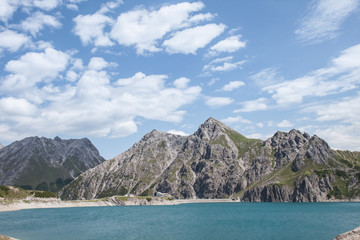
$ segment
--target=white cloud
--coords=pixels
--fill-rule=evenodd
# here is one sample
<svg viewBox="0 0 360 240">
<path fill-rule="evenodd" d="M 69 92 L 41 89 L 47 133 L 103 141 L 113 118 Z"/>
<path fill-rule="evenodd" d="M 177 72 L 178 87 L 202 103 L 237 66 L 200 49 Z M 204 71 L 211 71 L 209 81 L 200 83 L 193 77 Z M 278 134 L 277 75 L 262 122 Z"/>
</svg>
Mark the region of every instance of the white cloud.
<svg viewBox="0 0 360 240">
<path fill-rule="evenodd" d="M 244 117 L 238 116 L 236 117 L 229 117 L 225 119 L 223 119 L 220 121 L 225 123 L 226 124 L 230 124 L 228 125 L 237 123 L 250 124 L 251 122 L 252 121 L 242 118 Z"/>
<path fill-rule="evenodd" d="M 241 81 L 232 81 L 230 82 L 224 86 L 223 86 L 221 90 L 224 91 L 233 91 L 233 90 L 245 85 L 245 83 Z"/>
<path fill-rule="evenodd" d="M 201 10 L 206 6 L 201 2 L 192 2 L 194 3 L 185 2 L 181 3 L 165 6 L 164 6 L 157 10 L 149 11 L 145 9 L 138 9 L 126 12 L 119 15 L 111 31 L 111 37 L 116 40 L 119 44 L 127 46 L 135 46 L 137 53 L 142 54 L 160 51 L 159 42 L 167 34 L 199 22 L 212 19 L 212 14 L 202 14 L 190 15 Z"/>
<path fill-rule="evenodd" d="M 255 111 L 264 110 L 268 109 L 267 100 L 264 98 L 259 98 L 259 99 L 248 101 L 242 102 L 243 108 L 239 109 L 234 111 L 234 113 L 241 112 L 251 112 Z"/>
<path fill-rule="evenodd" d="M 102 5 L 99 11 L 98 12 L 102 14 L 104 14 L 111 11 L 116 8 L 122 4 L 123 4 L 123 1 L 121 0 L 117 0 L 113 1 L 110 1 L 102 4 Z"/>
<path fill-rule="evenodd" d="M 46 10 L 48 11 L 53 9 L 57 7 L 58 5 L 62 3 L 62 0 L 33 0 L 33 6 L 41 9 Z"/>
<path fill-rule="evenodd" d="M 233 58 L 232 56 L 228 56 L 230 57 L 218 58 L 212 61 L 208 64 L 203 67 L 203 71 L 218 72 L 224 72 L 234 70 L 241 67 L 241 65 L 247 62 L 245 60 L 234 62 L 230 62 L 234 59 Z"/>
<path fill-rule="evenodd" d="M 295 32 L 301 39 L 307 42 L 320 42 L 325 40 L 330 39 L 335 37 L 341 25 L 347 17 L 357 9 L 359 5 L 359 0 L 316 0 L 318 1 L 313 1 L 309 11 L 302 20 L 299 27 Z"/>
<path fill-rule="evenodd" d="M 13 13 L 15 12 L 17 8 L 17 4 L 14 4 L 12 0 L 4 0 L 0 1 L 0 20 L 4 22 L 5 22 L 12 17 Z"/>
<path fill-rule="evenodd" d="M 168 53 L 196 54 L 196 51 L 200 48 L 202 48 L 209 44 L 212 40 L 221 34 L 225 30 L 225 25 L 221 24 L 206 24 L 208 25 L 193 27 L 195 28 L 190 28 L 174 33 L 173 37 L 169 39 L 164 41 L 162 45 L 163 45 Z"/>
<path fill-rule="evenodd" d="M 207 97 L 205 104 L 211 107 L 216 108 L 225 106 L 231 104 L 233 101 L 234 100 L 228 97 Z"/>
<path fill-rule="evenodd" d="M 330 104 L 321 105 L 309 107 L 306 108 L 305 111 L 310 112 L 315 112 L 318 116 L 317 121 L 331 121 L 340 120 L 345 123 L 349 123 L 360 122 L 360 96 L 358 96 L 345 98 L 340 101 L 330 103 Z"/>
<path fill-rule="evenodd" d="M 174 130 L 173 129 L 166 132 L 169 133 L 182 136 L 188 136 L 190 135 L 182 131 Z"/>
<path fill-rule="evenodd" d="M 359 151 L 360 141 L 359 137 L 360 133 L 360 92 L 356 96 L 344 98 L 340 100 L 334 101 L 324 104 L 308 107 L 305 110 L 306 113 L 314 113 L 318 116 L 315 120 L 321 123 L 321 127 L 317 126 L 315 129 L 315 133 L 326 140 L 332 148 Z"/>
<path fill-rule="evenodd" d="M 284 120 L 277 124 L 278 127 L 283 128 L 288 128 L 293 126 L 294 125 L 287 120 Z"/>
<path fill-rule="evenodd" d="M 1 0 L 0 3 L 0 20 L 4 22 L 6 22 L 10 19 L 11 19 L 13 15 L 18 9 L 19 8 L 30 9 L 35 8 L 39 8 L 43 10 L 48 11 L 52 10 L 61 4 L 62 0 L 29 0 L 25 1 L 17 0 Z"/>
<path fill-rule="evenodd" d="M 304 97 L 309 96 L 325 96 L 350 90 L 355 88 L 360 82 L 360 44 L 344 50 L 338 58 L 332 59 L 329 67 L 319 69 L 299 78 L 292 80 L 264 87 L 262 90 L 267 91 L 276 101 L 279 105 L 286 105 L 300 103 L 302 102 Z"/>
<path fill-rule="evenodd" d="M 0 111 L 2 116 L 4 116 L 9 115 L 18 117 L 19 116 L 33 116 L 37 113 L 37 109 L 36 106 L 28 102 L 27 100 L 23 99 L 19 99 L 11 97 L 0 98 Z"/>
<path fill-rule="evenodd" d="M 78 15 L 75 19 L 74 17 L 75 26 L 73 30 L 75 34 L 79 36 L 83 44 L 86 45 L 91 43 L 97 46 L 112 46 L 115 44 L 109 39 L 109 34 L 104 32 L 104 28 L 109 25 L 113 24 L 113 19 L 101 13 L 97 12 L 96 13 L 87 15 Z"/>
<path fill-rule="evenodd" d="M 246 47 L 246 42 L 244 41 L 240 41 L 241 35 L 236 35 L 238 36 L 232 36 L 225 39 L 212 46 L 209 51 L 210 56 L 211 55 L 215 55 L 224 52 L 228 53 L 232 53 L 237 51 L 241 49 Z"/>
<path fill-rule="evenodd" d="M 30 87 L 34 87 L 36 83 L 49 79 L 53 79 L 57 77 L 59 73 L 65 69 L 68 63 L 70 57 L 65 53 L 56 50 L 51 48 L 47 48 L 44 52 L 30 52 L 25 54 L 18 60 L 12 60 L 7 63 L 5 67 L 5 70 L 12 73 L 5 77 L 0 86 L 0 90 L 10 92 L 15 92 L 20 89 L 26 89 Z M 30 94 L 33 92 L 22 91 L 23 94 Z"/>
<path fill-rule="evenodd" d="M 89 66 L 88 64 L 89 69 L 96 70 L 101 70 L 107 67 L 108 66 L 108 62 L 106 62 L 103 58 L 99 57 L 94 57 L 90 59 Z"/>
<path fill-rule="evenodd" d="M 40 101 L 29 101 L 34 99 L 21 98 L 22 92 L 13 92 L 14 99 L 0 98 L 0 107 L 4 105 L 9 107 L 0 109 L 3 126 L 0 129 L 0 135 L 12 136 L 17 137 L 31 135 L 53 135 L 57 133 L 68 134 L 75 136 L 120 137 L 129 135 L 137 131 L 137 126 L 135 122 L 136 117 L 155 120 L 174 122 L 180 122 L 186 112 L 181 109 L 184 105 L 193 103 L 200 95 L 202 89 L 197 86 L 187 86 L 181 89 L 177 88 L 166 87 L 167 75 L 146 75 L 142 73 L 137 73 L 133 77 L 111 81 L 110 74 L 101 69 L 104 65 L 100 59 L 92 58 L 92 63 L 74 78 L 71 84 L 60 87 L 50 84 L 43 88 L 39 85 L 28 86 L 28 90 L 35 92 L 39 95 Z M 27 113 L 26 117 L 15 115 L 9 112 L 16 105 Z M 78 61 L 70 61 L 74 64 Z M 54 73 L 53 78 L 57 78 Z"/>
<path fill-rule="evenodd" d="M 178 79 L 177 78 L 174 82 L 174 86 L 177 88 L 178 88 L 182 89 L 187 87 L 189 82 L 190 82 L 190 79 L 183 77 Z"/>
<path fill-rule="evenodd" d="M 58 28 L 62 25 L 61 24 L 54 16 L 43 14 L 45 13 L 40 12 L 36 12 L 31 16 L 24 20 L 20 25 L 21 29 L 27 32 L 28 32 L 34 36 L 46 26 L 55 27 L 53 28 Z"/>
<path fill-rule="evenodd" d="M 234 70 L 238 68 L 245 63 L 244 59 L 243 61 L 233 62 L 234 63 L 225 62 L 224 64 L 219 66 L 215 66 L 211 67 L 211 70 L 214 71 L 229 71 Z"/>
<path fill-rule="evenodd" d="M 360 128 L 359 124 L 346 125 L 344 124 L 336 124 L 324 129 L 319 129 L 315 131 L 315 135 L 316 134 L 327 141 L 331 147 L 336 149 L 347 150 L 358 151 L 360 150 L 359 145 L 360 147 L 360 140 L 358 136 L 360 135 Z"/>
<path fill-rule="evenodd" d="M 77 5 L 72 3 L 68 3 L 67 5 L 66 3 L 66 7 L 71 10 L 75 11 L 79 11 L 77 10 L 79 9 Z"/>
<path fill-rule="evenodd" d="M 71 82 L 73 82 L 77 80 L 79 76 L 75 71 L 69 70 L 71 71 L 68 71 L 66 75 L 66 79 Z"/>
<path fill-rule="evenodd" d="M 250 79 L 254 80 L 257 85 L 263 87 L 276 84 L 277 83 L 280 81 L 283 81 L 283 79 L 279 74 L 277 70 L 273 68 L 267 68 L 263 69 L 257 73 L 250 76 Z"/>
<path fill-rule="evenodd" d="M 18 50 L 23 46 L 31 40 L 26 36 L 26 35 L 18 33 L 14 31 L 8 30 L 4 30 L 6 31 L 0 32 L 0 49 L 6 49 L 9 51 L 14 52 Z"/>
</svg>

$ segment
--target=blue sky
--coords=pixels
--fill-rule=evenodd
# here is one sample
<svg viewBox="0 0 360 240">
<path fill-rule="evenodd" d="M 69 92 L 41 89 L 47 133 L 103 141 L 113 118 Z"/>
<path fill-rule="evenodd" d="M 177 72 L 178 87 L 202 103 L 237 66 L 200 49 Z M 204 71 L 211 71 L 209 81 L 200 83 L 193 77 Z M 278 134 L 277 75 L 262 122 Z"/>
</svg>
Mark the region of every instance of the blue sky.
<svg viewBox="0 0 360 240">
<path fill-rule="evenodd" d="M 210 116 L 224 122 L 247 137 L 265 139 L 273 135 L 277 130 L 288 131 L 294 128 L 323 137 L 334 149 L 360 150 L 360 0 L 320 0 L 298 1 L 279 0 L 275 1 L 262 0 L 246 1 L 233 0 L 219 1 L 143 1 L 135 0 L 101 1 L 79 0 L 0 0 L 0 142 L 5 145 L 28 136 L 60 137 L 65 139 L 87 137 L 93 142 L 105 158 L 110 158 L 124 151 L 153 129 L 179 134 L 191 134 Z"/>
</svg>

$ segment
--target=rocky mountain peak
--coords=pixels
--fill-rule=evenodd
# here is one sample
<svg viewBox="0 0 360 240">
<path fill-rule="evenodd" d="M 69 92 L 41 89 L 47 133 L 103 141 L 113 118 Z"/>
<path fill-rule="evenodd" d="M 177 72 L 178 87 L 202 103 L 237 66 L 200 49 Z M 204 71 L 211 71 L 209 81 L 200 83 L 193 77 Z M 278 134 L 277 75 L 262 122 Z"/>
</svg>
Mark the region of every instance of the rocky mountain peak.
<svg viewBox="0 0 360 240">
<path fill-rule="evenodd" d="M 60 142 L 61 142 L 62 139 L 60 137 L 56 136 L 54 139 L 55 141 Z"/>
<path fill-rule="evenodd" d="M 266 144 L 271 146 L 274 147 L 280 146 L 284 148 L 289 147 L 301 148 L 304 144 L 308 143 L 310 139 L 310 135 L 306 133 L 302 133 L 298 130 L 292 129 L 289 133 L 278 131 L 274 134 L 274 136 L 266 140 Z"/>
<path fill-rule="evenodd" d="M 153 130 L 136 143 L 128 150 L 114 158 L 84 173 L 70 184 L 65 187 L 61 195 L 62 199 L 85 199 L 100 198 L 131 193 L 144 196 L 150 196 L 157 192 L 169 193 L 176 198 L 212 198 L 239 197 L 246 201 L 317 201 L 324 200 L 333 195 L 339 195 L 339 191 L 333 183 L 337 179 L 342 181 L 340 186 L 359 184 L 360 168 L 357 154 L 337 152 L 332 151 L 324 140 L 316 136 L 311 136 L 294 129 L 288 132 L 278 132 L 265 141 L 247 138 L 229 127 L 213 118 L 208 118 L 195 133 L 189 136 L 180 136 Z M 351 166 L 352 176 L 346 177 L 346 172 Z M 341 159 L 339 155 L 343 155 L 347 159 Z M 335 177 L 336 173 L 342 178 Z"/>
<path fill-rule="evenodd" d="M 202 139 L 212 140 L 217 138 L 225 133 L 226 129 L 230 129 L 229 127 L 217 120 L 213 118 L 210 118 L 204 122 L 194 134 Z"/>
<path fill-rule="evenodd" d="M 98 151 L 88 138 L 78 139 L 74 139 L 64 140 L 58 137 L 53 139 L 35 136 L 26 138 L 3 147 L 0 152 L 0 184 L 24 186 L 28 188 L 56 191 L 60 189 L 65 183 L 67 183 L 80 174 L 90 168 L 92 168 L 106 160 L 100 156 Z"/>
<path fill-rule="evenodd" d="M 145 142 L 149 140 L 150 139 L 159 139 L 168 135 L 172 135 L 168 133 L 167 133 L 154 129 L 152 131 L 148 133 L 142 138 L 140 142 Z"/>
<path fill-rule="evenodd" d="M 2 143 L 1 145 L 0 143 L 0 149 L 4 148 L 3 147 Z"/>
</svg>

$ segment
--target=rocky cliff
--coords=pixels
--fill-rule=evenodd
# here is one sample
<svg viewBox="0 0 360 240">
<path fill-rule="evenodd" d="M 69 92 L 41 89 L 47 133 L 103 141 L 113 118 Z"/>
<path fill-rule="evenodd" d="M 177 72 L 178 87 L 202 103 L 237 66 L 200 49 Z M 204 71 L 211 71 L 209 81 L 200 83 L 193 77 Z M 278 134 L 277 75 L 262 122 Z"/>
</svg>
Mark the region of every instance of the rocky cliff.
<svg viewBox="0 0 360 240">
<path fill-rule="evenodd" d="M 333 198 L 359 197 L 360 159 L 360 154 L 351 152 L 331 150 L 325 141 L 316 136 L 312 136 L 293 129 L 289 133 L 279 132 L 265 141 L 247 138 L 217 120 L 210 118 L 192 135 L 185 137 L 161 132 L 154 130 L 125 152 L 80 175 L 76 180 L 67 186 L 62 193 L 62 199 L 90 199 L 132 193 L 139 195 L 152 195 L 157 191 L 171 194 L 174 198 L 239 198 L 243 201 L 322 201 Z"/>
<path fill-rule="evenodd" d="M 87 138 L 81 139 L 62 140 L 58 136 L 54 139 L 50 139 L 42 137 L 30 137 L 17 141 L 0 149 L 0 185 L 14 185 L 21 186 L 27 189 L 32 189 L 57 191 L 76 177 L 88 169 L 96 166 L 105 160 L 100 156 L 98 151 Z"/>
</svg>

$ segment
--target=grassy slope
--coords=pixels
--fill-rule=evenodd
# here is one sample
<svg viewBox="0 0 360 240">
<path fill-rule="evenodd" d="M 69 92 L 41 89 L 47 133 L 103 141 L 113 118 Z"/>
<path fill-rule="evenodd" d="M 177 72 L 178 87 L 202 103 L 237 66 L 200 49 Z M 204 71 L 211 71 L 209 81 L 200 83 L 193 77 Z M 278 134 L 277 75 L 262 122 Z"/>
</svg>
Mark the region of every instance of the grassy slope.
<svg viewBox="0 0 360 240">
<path fill-rule="evenodd" d="M 10 203 L 14 200 L 25 199 L 30 196 L 45 198 L 57 197 L 55 193 L 44 191 L 39 191 L 25 190 L 19 187 L 7 186 L 0 186 L 0 202 L 6 203 Z"/>
</svg>

